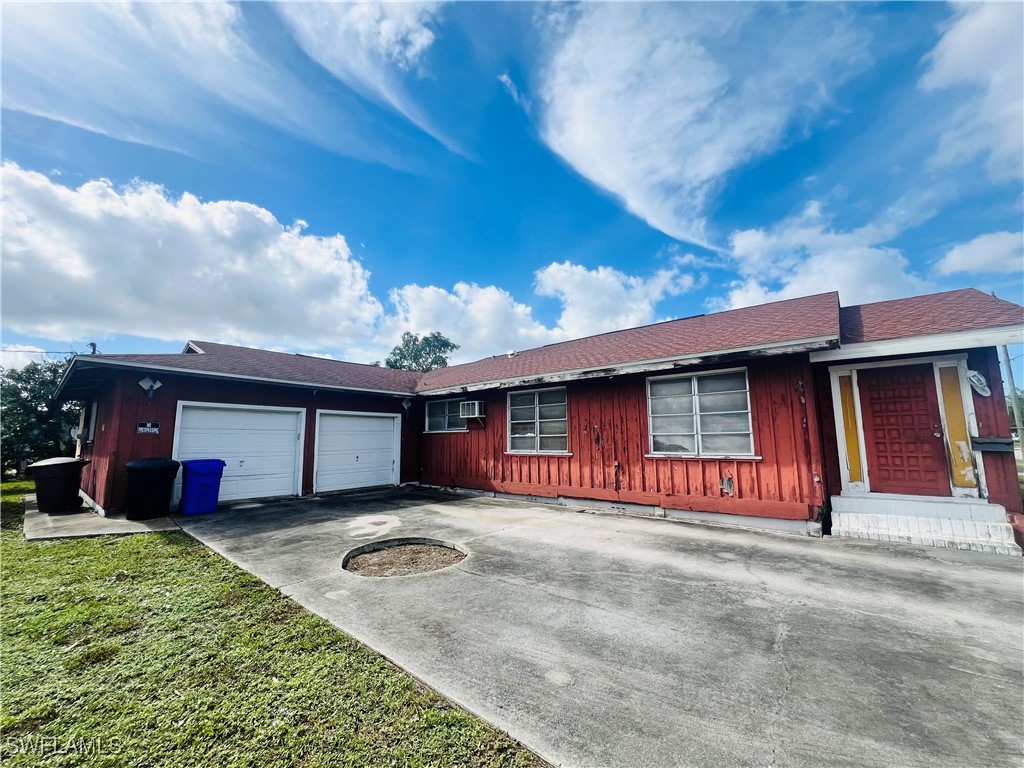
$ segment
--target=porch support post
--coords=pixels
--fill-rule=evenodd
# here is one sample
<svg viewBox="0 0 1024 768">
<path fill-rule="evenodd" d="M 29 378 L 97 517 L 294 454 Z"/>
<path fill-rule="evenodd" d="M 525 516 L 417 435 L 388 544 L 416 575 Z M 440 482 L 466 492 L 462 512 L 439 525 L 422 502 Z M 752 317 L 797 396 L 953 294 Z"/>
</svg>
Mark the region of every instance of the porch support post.
<svg viewBox="0 0 1024 768">
<path fill-rule="evenodd" d="M 1024 423 L 1022 423 L 1021 408 L 1018 398 L 1012 371 L 1011 362 L 1006 345 L 1002 345 L 1001 348 L 1008 381 L 1010 389 L 1010 400 L 1012 407 L 1016 429 L 1018 436 L 1024 435 Z"/>
</svg>

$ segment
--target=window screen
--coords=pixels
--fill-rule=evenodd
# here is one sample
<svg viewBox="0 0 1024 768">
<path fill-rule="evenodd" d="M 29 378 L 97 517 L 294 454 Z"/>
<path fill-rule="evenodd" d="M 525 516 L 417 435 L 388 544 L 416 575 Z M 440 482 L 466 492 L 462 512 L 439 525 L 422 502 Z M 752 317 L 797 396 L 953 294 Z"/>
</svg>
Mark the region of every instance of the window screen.
<svg viewBox="0 0 1024 768">
<path fill-rule="evenodd" d="M 559 388 L 529 392 L 509 393 L 508 398 L 509 451 L 537 453 L 554 452 L 563 453 L 568 451 L 567 411 L 566 388 Z"/>
<path fill-rule="evenodd" d="M 427 403 L 426 412 L 426 432 L 462 431 L 466 429 L 466 421 L 459 416 L 461 400 L 441 400 Z"/>
<path fill-rule="evenodd" d="M 715 455 L 753 455 L 753 446 L 747 374 L 745 370 L 678 377 L 649 379 L 649 407 L 651 452 L 655 454 Z"/>
</svg>

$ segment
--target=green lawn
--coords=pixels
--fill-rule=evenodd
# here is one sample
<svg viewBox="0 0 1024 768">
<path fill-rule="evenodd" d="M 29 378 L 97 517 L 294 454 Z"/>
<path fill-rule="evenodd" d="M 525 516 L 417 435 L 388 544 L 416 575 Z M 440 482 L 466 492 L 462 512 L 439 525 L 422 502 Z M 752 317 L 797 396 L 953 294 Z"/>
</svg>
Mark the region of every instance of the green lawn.
<svg viewBox="0 0 1024 768">
<path fill-rule="evenodd" d="M 31 543 L 23 539 L 21 494 L 32 491 L 29 483 L 4 483 L 2 503 L 2 606 L 0 686 L 0 759 L 5 765 L 104 766 L 533 766 L 544 764 L 509 738 L 421 685 L 373 652 L 180 532 Z"/>
</svg>

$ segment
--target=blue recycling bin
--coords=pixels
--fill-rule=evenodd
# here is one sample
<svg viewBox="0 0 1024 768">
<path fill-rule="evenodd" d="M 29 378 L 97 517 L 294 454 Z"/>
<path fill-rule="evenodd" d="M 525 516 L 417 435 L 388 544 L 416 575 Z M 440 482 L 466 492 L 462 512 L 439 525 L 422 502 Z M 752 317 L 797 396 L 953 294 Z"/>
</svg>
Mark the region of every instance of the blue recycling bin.
<svg viewBox="0 0 1024 768">
<path fill-rule="evenodd" d="M 183 475 L 182 486 L 182 494 L 179 512 L 185 515 L 194 515 L 214 512 L 217 508 L 221 480 L 226 463 L 220 459 L 192 459 L 181 462 Z"/>
</svg>

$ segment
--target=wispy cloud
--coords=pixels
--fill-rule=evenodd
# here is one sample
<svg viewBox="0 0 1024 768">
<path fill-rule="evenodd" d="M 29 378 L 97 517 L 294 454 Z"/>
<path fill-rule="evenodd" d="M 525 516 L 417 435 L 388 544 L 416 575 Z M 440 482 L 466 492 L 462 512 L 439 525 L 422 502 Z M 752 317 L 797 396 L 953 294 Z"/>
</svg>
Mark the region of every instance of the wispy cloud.
<svg viewBox="0 0 1024 768">
<path fill-rule="evenodd" d="M 497 78 L 516 105 L 520 106 L 526 113 L 530 113 L 532 109 L 532 103 L 530 99 L 525 96 L 507 72 L 503 72 Z"/>
<path fill-rule="evenodd" d="M 718 189 L 732 170 L 785 144 L 792 131 L 813 119 L 829 102 L 836 87 L 869 65 L 869 36 L 844 9 L 824 4 L 792 6 L 721 4 L 609 4 L 581 5 L 568 19 L 564 8 L 557 9 L 550 60 L 542 74 L 541 105 L 542 135 L 549 146 L 589 180 L 621 198 L 628 209 L 653 227 L 682 240 L 705 245 L 713 238 L 706 219 Z"/>
<path fill-rule="evenodd" d="M 458 151 L 457 147 L 421 110 L 408 93 L 405 83 L 407 77 L 421 75 L 421 60 L 436 39 L 436 29 L 442 2 L 377 2 L 327 3 L 285 2 L 273 6 L 305 53 L 343 83 L 365 97 L 392 108 L 450 149 Z"/>
<path fill-rule="evenodd" d="M 1021 32 L 1024 27 L 1024 5 L 1018 2 L 959 3 L 941 39 L 926 59 L 928 69 L 920 80 L 921 87 L 928 91 L 963 89 L 967 95 L 956 101 L 933 161 L 940 165 L 962 163 L 980 155 L 985 157 L 988 175 L 995 180 L 1024 178 L 1024 37 Z"/>
<path fill-rule="evenodd" d="M 3 31 L 4 107 L 55 120 L 115 138 L 189 154 L 206 155 L 237 145 L 244 121 L 256 121 L 337 153 L 393 164 L 400 163 L 396 153 L 379 139 L 379 128 L 357 98 L 329 97 L 313 91 L 270 52 L 258 48 L 256 36 L 239 6 L 224 2 L 188 3 L 16 3 L 5 5 Z"/>
</svg>

